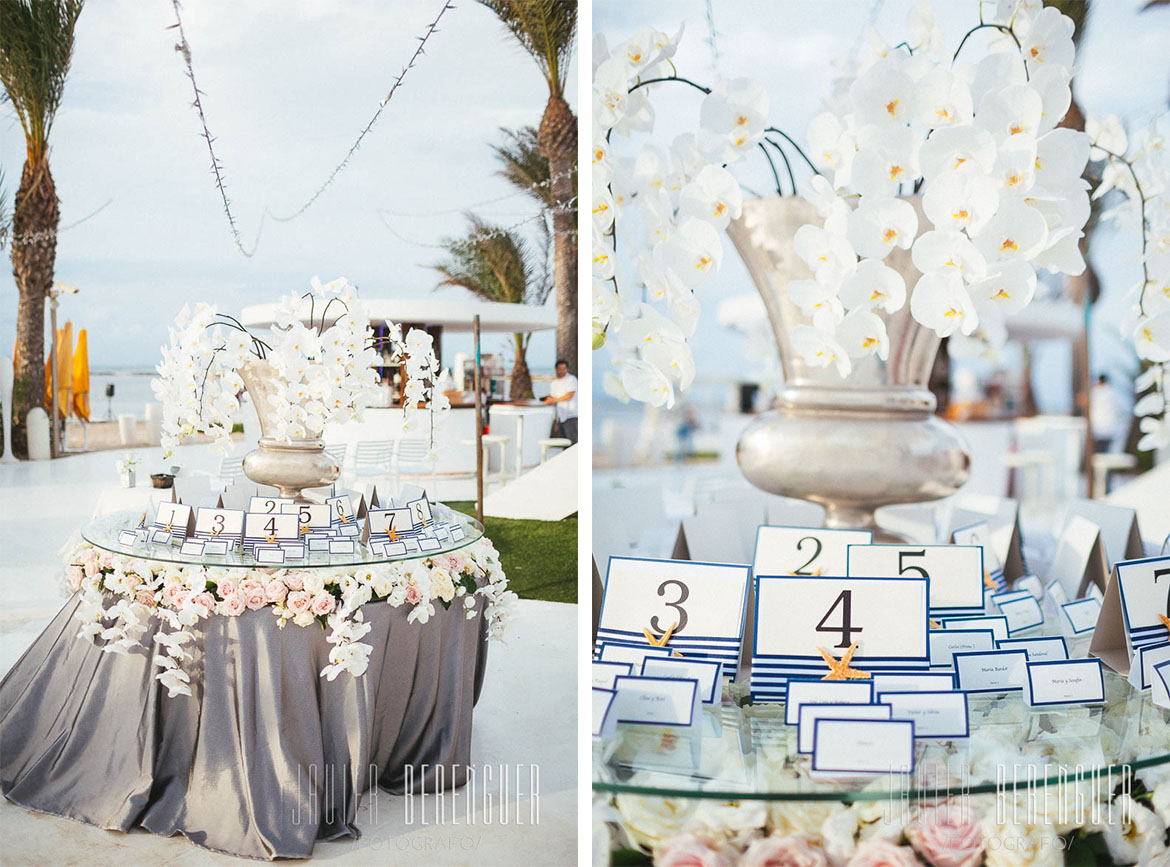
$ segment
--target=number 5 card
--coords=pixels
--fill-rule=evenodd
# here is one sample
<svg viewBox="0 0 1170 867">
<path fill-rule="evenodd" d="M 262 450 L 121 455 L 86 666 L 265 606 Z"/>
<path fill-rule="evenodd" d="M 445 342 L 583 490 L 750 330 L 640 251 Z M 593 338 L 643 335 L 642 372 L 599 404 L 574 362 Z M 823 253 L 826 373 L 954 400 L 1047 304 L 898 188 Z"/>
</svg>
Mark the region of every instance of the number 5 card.
<svg viewBox="0 0 1170 867">
<path fill-rule="evenodd" d="M 929 579 L 918 577 L 891 578 L 855 577 L 760 576 L 756 578 L 756 598 L 751 679 L 752 697 L 767 701 L 782 698 L 790 677 L 827 676 L 830 666 L 821 654 L 822 649 L 834 658 L 836 666 L 868 672 L 907 672 L 929 668 L 928 625 Z M 845 658 L 855 642 L 857 646 L 845 665 Z"/>
<path fill-rule="evenodd" d="M 944 545 L 879 545 L 850 545 L 848 549 L 848 575 L 852 577 L 921 577 L 930 579 L 929 611 L 932 617 L 947 616 L 977 615 L 983 613 L 984 565 L 984 549 L 978 546 Z"/>
<path fill-rule="evenodd" d="M 597 633 L 597 643 L 620 641 L 661 645 L 686 656 L 722 661 L 724 673 L 734 678 L 742 644 L 750 570 L 748 566 L 683 561 L 612 557 L 609 562 Z"/>
</svg>

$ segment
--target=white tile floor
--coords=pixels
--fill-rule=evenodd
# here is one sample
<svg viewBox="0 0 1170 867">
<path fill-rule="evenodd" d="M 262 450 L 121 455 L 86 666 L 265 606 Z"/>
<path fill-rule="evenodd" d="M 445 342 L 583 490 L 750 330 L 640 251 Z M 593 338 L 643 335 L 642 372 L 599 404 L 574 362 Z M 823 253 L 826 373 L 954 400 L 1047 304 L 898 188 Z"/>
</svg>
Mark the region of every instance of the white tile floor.
<svg viewBox="0 0 1170 867">
<path fill-rule="evenodd" d="M 521 600 L 506 643 L 492 644 L 482 696 L 475 712 L 472 761 L 476 765 L 539 766 L 539 814 L 537 823 L 519 825 L 514 811 L 506 825 L 498 804 L 489 824 L 421 824 L 422 810 L 432 811 L 430 797 L 415 800 L 413 822 L 406 820 L 406 799 L 379 793 L 376 818 L 367 799 L 358 812 L 362 839 L 317 844 L 313 859 L 343 865 L 507 865 L 520 863 L 575 864 L 577 843 L 576 656 L 576 605 Z M 0 597 L 6 601 L 0 615 L 0 671 L 7 671 L 65 600 L 56 552 L 88 518 L 102 488 L 116 484 L 116 451 L 67 457 L 56 461 L 0 466 Z M 142 832 L 123 834 L 28 812 L 0 798 L 0 863 L 7 865 L 214 865 L 249 862 L 204 851 L 178 837 L 164 839 Z M 176 460 L 186 469 L 215 469 L 218 459 L 207 446 L 181 447 Z M 159 450 L 139 450 L 140 474 L 158 470 Z M 540 684 L 540 689 L 527 689 L 518 702 L 517 684 Z M 524 821 L 531 815 L 527 804 L 521 804 Z"/>
</svg>

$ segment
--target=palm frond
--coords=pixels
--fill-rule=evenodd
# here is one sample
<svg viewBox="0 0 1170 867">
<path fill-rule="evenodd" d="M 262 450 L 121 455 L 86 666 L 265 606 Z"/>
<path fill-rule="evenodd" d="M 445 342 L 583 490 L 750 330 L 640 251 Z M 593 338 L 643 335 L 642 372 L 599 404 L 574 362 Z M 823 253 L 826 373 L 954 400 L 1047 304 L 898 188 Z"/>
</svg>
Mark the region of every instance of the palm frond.
<svg viewBox="0 0 1170 867">
<path fill-rule="evenodd" d="M 83 7 L 83 0 L 0 0 L 0 80 L 24 130 L 29 159 L 37 161 L 46 156 L 50 130 L 61 100 L 73 53 L 75 25 Z"/>
<path fill-rule="evenodd" d="M 535 127 L 527 126 L 517 129 L 500 128 L 506 141 L 491 146 L 501 166 L 497 173 L 516 188 L 533 198 L 544 208 L 551 208 L 554 202 L 551 190 L 549 161 L 540 152 L 537 139 L 538 134 Z"/>
<path fill-rule="evenodd" d="M 550 93 L 557 96 L 563 96 L 567 73 L 576 33 L 577 11 L 577 0 L 479 0 L 483 4 L 492 10 L 512 35 L 537 63 L 549 85 Z"/>
<path fill-rule="evenodd" d="M 462 288 L 485 300 L 508 303 L 534 303 L 533 294 L 539 283 L 535 280 L 533 255 L 525 239 L 514 231 L 502 229 L 473 214 L 467 214 L 471 229 L 465 236 L 443 239 L 442 244 L 447 254 L 446 258 L 432 267 L 441 277 L 436 287 L 453 286 Z"/>
<path fill-rule="evenodd" d="M 8 209 L 7 198 L 7 191 L 4 184 L 5 176 L 3 168 L 0 166 L 0 251 L 6 249 L 11 223 L 11 215 Z"/>
</svg>

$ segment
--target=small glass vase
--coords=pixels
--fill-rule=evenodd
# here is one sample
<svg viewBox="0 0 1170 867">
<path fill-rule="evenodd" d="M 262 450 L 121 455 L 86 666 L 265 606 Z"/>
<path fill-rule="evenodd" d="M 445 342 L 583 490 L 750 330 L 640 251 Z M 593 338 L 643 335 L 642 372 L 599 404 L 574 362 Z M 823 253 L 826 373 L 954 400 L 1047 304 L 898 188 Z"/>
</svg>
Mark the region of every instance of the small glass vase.
<svg viewBox="0 0 1170 867">
<path fill-rule="evenodd" d="M 135 470 L 132 468 L 121 471 L 120 475 L 122 488 L 132 488 L 136 486 Z"/>
</svg>

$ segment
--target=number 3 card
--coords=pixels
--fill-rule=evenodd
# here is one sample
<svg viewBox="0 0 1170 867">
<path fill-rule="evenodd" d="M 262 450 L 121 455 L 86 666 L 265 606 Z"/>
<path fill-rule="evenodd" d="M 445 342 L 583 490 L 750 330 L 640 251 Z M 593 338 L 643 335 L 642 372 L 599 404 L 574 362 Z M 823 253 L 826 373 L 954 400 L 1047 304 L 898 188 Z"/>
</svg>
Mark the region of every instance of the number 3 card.
<svg viewBox="0 0 1170 867">
<path fill-rule="evenodd" d="M 982 614 L 984 579 L 983 548 L 976 546 L 942 545 L 849 545 L 847 574 L 852 577 L 921 577 L 930 579 L 929 611 L 932 617 Z"/>
<path fill-rule="evenodd" d="M 850 545 L 869 545 L 872 541 L 872 532 L 865 531 L 769 526 L 760 526 L 758 530 L 753 570 L 755 575 L 842 576 L 847 574 L 847 552 Z"/>
<path fill-rule="evenodd" d="M 761 576 L 756 579 L 756 600 L 751 689 L 754 700 L 777 700 L 784 695 L 788 679 L 795 677 L 822 676 L 829 673 L 828 663 L 821 655 L 822 648 L 836 660 L 836 666 L 864 671 L 901 672 L 927 669 L 929 665 L 928 630 L 928 597 L 930 580 L 925 578 Z M 845 666 L 844 658 L 855 641 L 857 645 Z"/>
<path fill-rule="evenodd" d="M 609 562 L 597 633 L 597 643 L 615 641 L 660 644 L 683 655 L 722 661 L 724 673 L 734 678 L 741 648 L 750 570 L 748 566 L 683 561 L 612 557 Z"/>
</svg>

